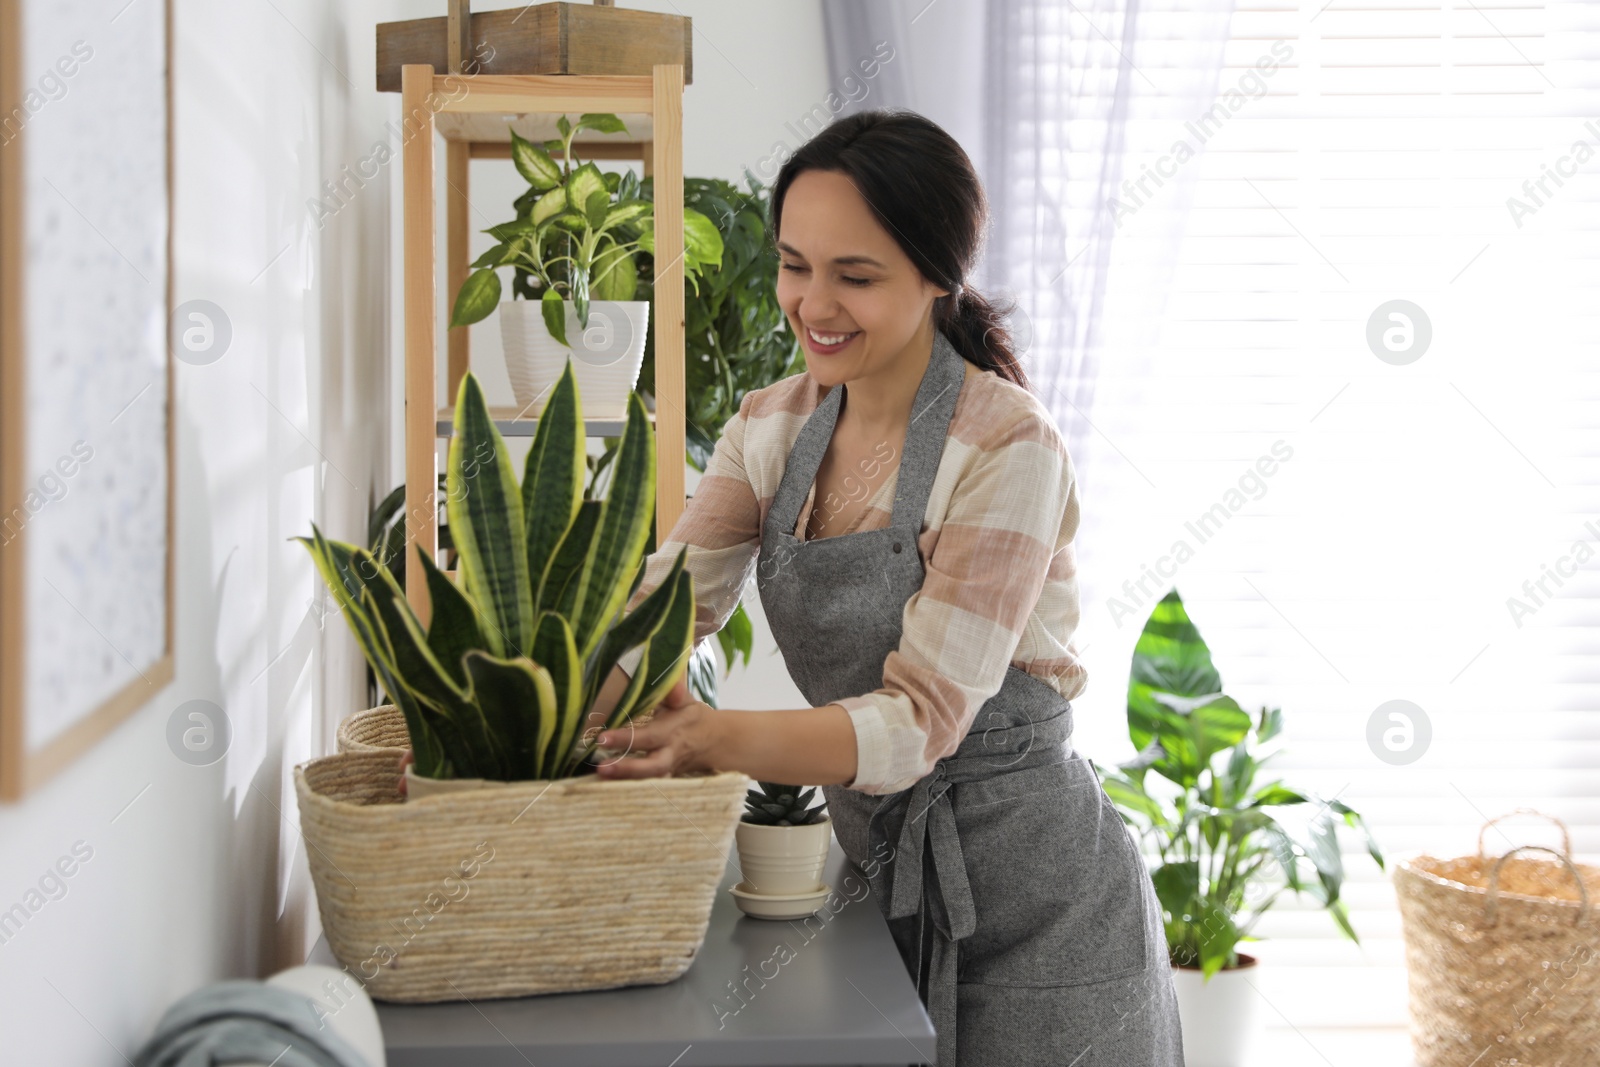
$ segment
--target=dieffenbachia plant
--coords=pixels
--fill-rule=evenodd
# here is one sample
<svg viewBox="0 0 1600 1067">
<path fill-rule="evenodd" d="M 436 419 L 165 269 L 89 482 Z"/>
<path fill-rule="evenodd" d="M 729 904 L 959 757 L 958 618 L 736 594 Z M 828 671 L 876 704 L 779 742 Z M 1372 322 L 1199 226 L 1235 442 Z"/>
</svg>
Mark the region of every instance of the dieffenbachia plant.
<svg viewBox="0 0 1600 1067">
<path fill-rule="evenodd" d="M 654 508 L 657 458 L 653 431 L 638 393 L 633 392 L 609 493 L 604 500 L 584 500 L 586 441 L 576 380 L 570 360 L 542 413 L 519 487 L 504 440 L 491 420 L 480 385 L 470 372 L 460 382 L 447 465 L 446 508 L 459 560 L 459 584 L 417 548 L 432 604 L 431 625 L 421 625 L 394 576 L 365 549 L 325 538 L 317 528 L 304 542 L 384 689 L 406 719 L 418 774 L 438 778 L 478 777 L 503 781 L 563 778 L 579 773 L 594 745 L 581 743 L 582 728 L 599 690 L 622 655 L 642 646 L 644 659 L 604 724 L 613 729 L 659 704 L 686 669 L 693 641 L 694 596 L 683 550 L 658 586 L 631 613 L 620 614 L 637 583 Z"/>
<path fill-rule="evenodd" d="M 640 251 L 655 256 L 654 202 L 641 196 L 636 174 L 602 173 L 592 161 L 571 167 L 572 137 L 585 127 L 605 133 L 626 132 L 625 126 L 615 114 L 587 113 L 574 126 L 562 115 L 557 123 L 563 137 L 540 146 L 511 131 L 511 159 L 530 188 L 514 202 L 518 218 L 483 230 L 498 242 L 472 263 L 472 270 L 455 297 L 450 324 L 452 328 L 482 321 L 499 306 L 502 286 L 496 268 L 514 266 L 531 277 L 530 292 L 518 287 L 518 295 L 539 296 L 542 317 L 552 337 L 568 347 L 564 301 L 572 299 L 581 328 L 588 329 L 590 301 L 633 301 L 639 280 L 635 257 Z M 721 267 L 724 246 L 718 228 L 702 212 L 683 207 L 684 276 L 696 292 L 700 273 Z M 549 151 L 562 151 L 562 162 L 559 166 Z"/>
</svg>

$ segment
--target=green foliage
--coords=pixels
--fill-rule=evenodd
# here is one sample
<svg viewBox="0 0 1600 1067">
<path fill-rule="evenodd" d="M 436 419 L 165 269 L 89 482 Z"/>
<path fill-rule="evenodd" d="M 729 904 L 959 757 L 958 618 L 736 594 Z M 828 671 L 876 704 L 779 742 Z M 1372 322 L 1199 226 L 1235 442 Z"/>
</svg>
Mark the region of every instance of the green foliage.
<svg viewBox="0 0 1600 1067">
<path fill-rule="evenodd" d="M 723 179 L 685 178 L 684 204 L 708 219 L 721 237 L 720 269 L 708 273 L 695 291 L 685 293 L 685 357 L 688 460 L 703 472 L 726 423 L 737 411 L 745 394 L 805 370 L 803 351 L 776 297 L 779 263 L 770 235 L 770 191 L 746 168 L 746 191 Z M 655 395 L 654 331 L 648 339 L 638 388 Z M 652 258 L 641 261 L 641 288 L 654 297 L 654 263 Z M 640 196 L 653 199 L 653 179 L 641 182 Z"/>
<path fill-rule="evenodd" d="M 770 191 L 746 169 L 747 191 L 721 179 L 685 178 L 686 451 L 688 462 L 703 473 L 727 420 L 735 414 L 745 394 L 805 370 L 803 352 L 777 300 L 778 259 L 769 241 Z M 569 160 L 571 135 L 585 127 L 612 133 L 626 129 L 615 116 L 584 115 L 576 126 L 559 120 L 563 136 L 539 146 L 513 134 L 513 162 L 530 187 L 516 202 L 517 220 L 488 229 L 500 243 L 480 257 L 458 296 L 451 326 L 479 321 L 493 311 L 502 296 L 496 266 L 513 265 L 513 292 L 516 297 L 541 300 L 544 320 L 551 335 L 566 343 L 563 300 L 582 290 L 591 299 L 654 299 L 653 179 L 638 180 L 632 173 L 602 175 L 612 199 L 591 248 L 576 217 L 555 221 L 568 208 L 567 189 L 573 172 L 563 170 L 550 153 L 559 150 Z M 729 672 L 740 657 L 747 666 L 753 654 L 753 626 L 742 603 L 716 636 Z M 697 648 L 689 667 L 690 688 L 697 698 L 717 706 L 718 676 L 710 647 Z M 607 437 L 602 454 L 589 457 L 589 497 L 598 497 L 621 439 Z M 655 394 L 654 330 L 650 330 L 639 385 L 640 392 Z M 585 248 L 594 254 L 585 269 Z M 609 275 L 594 269 L 611 264 Z M 593 196 L 593 180 L 583 179 Z"/>
<path fill-rule="evenodd" d="M 564 115 L 557 121 L 563 137 L 538 145 L 512 131 L 512 161 L 530 188 L 514 201 L 516 219 L 483 230 L 498 241 L 472 264 L 473 269 L 456 295 L 449 324 L 452 328 L 480 322 L 497 308 L 503 290 L 497 268 L 514 266 L 513 296 L 540 300 L 542 317 L 552 337 L 570 348 L 565 332 L 565 300 L 572 300 L 581 328 L 588 328 L 591 301 L 633 301 L 639 285 L 638 257 L 655 255 L 654 202 L 641 196 L 639 180 L 632 172 L 603 174 L 592 160 L 573 167 L 572 140 L 578 131 L 627 132 L 617 115 L 590 112 L 571 125 Z M 699 291 L 701 274 L 723 261 L 722 239 L 715 226 L 702 213 L 685 206 L 683 270 L 690 289 Z M 550 154 L 558 149 L 562 153 L 560 165 Z"/>
<path fill-rule="evenodd" d="M 606 719 L 606 728 L 617 727 L 658 704 L 686 669 L 693 636 L 693 586 L 681 551 L 664 580 L 630 614 L 618 616 L 639 573 L 655 504 L 655 440 L 638 393 L 631 394 L 611 491 L 604 501 L 583 499 L 586 444 L 576 380 L 570 360 L 538 425 L 519 486 L 503 440 L 489 416 L 478 381 L 469 373 L 461 381 L 447 466 L 445 505 L 459 563 L 459 586 L 417 548 L 432 602 L 431 625 L 422 627 L 393 573 L 367 549 L 326 539 L 316 527 L 305 543 L 383 689 L 405 717 L 419 774 L 435 778 L 478 777 L 504 781 L 561 778 L 584 772 L 593 744 L 580 745 L 580 734 L 601 685 L 623 654 L 643 647 L 645 665 Z"/>
<path fill-rule="evenodd" d="M 758 788 L 747 790 L 746 809 L 741 821 L 762 825 L 797 826 L 819 823 L 826 815 L 820 802 L 812 807 L 807 807 L 816 791 L 814 786 L 799 792 L 799 787 L 768 782 L 757 782 Z"/>
<path fill-rule="evenodd" d="M 1209 651 L 1174 588 L 1153 609 L 1133 653 L 1127 708 L 1128 732 L 1139 754 L 1114 770 L 1097 766 L 1104 788 L 1125 821 L 1155 846 L 1161 860 L 1151 877 L 1163 910 L 1169 954 L 1174 964 L 1199 965 L 1205 977 L 1238 964 L 1237 945 L 1285 889 L 1308 893 L 1328 911 L 1346 937 L 1358 941 L 1340 894 L 1344 873 L 1336 831 L 1339 821 L 1359 832 L 1380 869 L 1385 862 L 1360 815 L 1342 802 L 1287 788 L 1279 779 L 1257 784 L 1258 775 L 1279 750 L 1282 710 L 1263 708 L 1254 718 L 1224 693 Z M 1255 901 L 1247 899 L 1252 887 L 1265 891 L 1274 871 L 1283 883 Z M 1311 815 L 1294 820 L 1286 810 L 1304 806 L 1315 809 Z"/>
</svg>

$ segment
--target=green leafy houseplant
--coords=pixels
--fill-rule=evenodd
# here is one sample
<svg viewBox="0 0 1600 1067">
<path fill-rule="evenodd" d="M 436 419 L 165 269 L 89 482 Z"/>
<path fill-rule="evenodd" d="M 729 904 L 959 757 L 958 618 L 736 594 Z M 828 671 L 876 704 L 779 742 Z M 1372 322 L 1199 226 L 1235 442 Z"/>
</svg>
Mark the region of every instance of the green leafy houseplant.
<svg viewBox="0 0 1600 1067">
<path fill-rule="evenodd" d="M 820 801 L 816 806 L 808 806 L 815 792 L 815 787 L 808 787 L 802 792 L 799 787 L 762 781 L 757 783 L 758 788 L 748 789 L 746 799 L 746 811 L 742 817 L 743 822 L 772 826 L 800 826 L 818 823 L 826 816 Z"/>
<path fill-rule="evenodd" d="M 770 237 L 770 190 L 746 168 L 746 190 L 723 179 L 687 177 L 684 181 L 684 204 L 711 220 L 723 244 L 719 269 L 705 273 L 701 284 L 685 292 L 686 453 L 689 463 L 703 473 L 728 420 L 737 412 L 745 394 L 805 370 L 804 355 L 776 296 L 779 262 Z M 753 624 L 741 603 L 716 636 L 729 672 L 739 658 L 748 666 L 753 654 Z M 698 698 L 716 707 L 718 679 L 708 648 L 690 664 L 690 683 Z M 638 388 L 651 395 L 655 394 L 654 333 L 648 335 Z M 654 256 L 640 256 L 640 296 L 654 299 Z M 639 195 L 654 201 L 653 178 L 642 180 Z"/>
<path fill-rule="evenodd" d="M 480 778 L 504 781 L 562 778 L 589 771 L 594 744 L 580 745 L 581 728 L 601 686 L 622 654 L 643 646 L 641 666 L 606 720 L 610 729 L 655 706 L 682 675 L 693 642 L 693 583 L 681 551 L 667 577 L 631 613 L 618 617 L 642 573 L 640 563 L 654 512 L 655 442 L 641 399 L 633 392 L 610 491 L 604 501 L 584 500 L 585 438 L 576 380 L 569 360 L 537 429 L 519 486 L 477 380 L 469 372 L 461 382 L 447 464 L 447 510 L 462 578 L 459 588 L 418 546 L 417 556 L 432 602 L 432 625 L 422 627 L 393 574 L 366 549 L 327 539 L 315 528 L 305 543 L 384 689 L 405 718 L 418 774 L 433 778 Z"/>
<path fill-rule="evenodd" d="M 722 241 L 720 269 L 707 273 L 694 291 L 685 293 L 687 456 L 697 470 L 704 471 L 725 424 L 736 413 L 745 394 L 806 370 L 803 351 L 777 298 L 779 260 L 772 239 L 770 190 L 745 168 L 746 190 L 722 179 L 685 178 L 684 204 L 711 219 Z M 638 387 L 653 396 L 655 389 L 653 334 L 648 339 Z M 641 256 L 641 294 L 654 297 L 654 256 Z M 642 181 L 640 196 L 654 200 L 653 178 Z"/>
<path fill-rule="evenodd" d="M 1156 605 L 1137 643 L 1132 660 L 1127 709 L 1128 732 L 1139 754 L 1114 770 L 1097 766 L 1104 788 L 1123 818 L 1160 857 L 1151 877 L 1163 909 L 1170 959 L 1175 966 L 1199 966 L 1206 980 L 1221 969 L 1239 966 L 1237 946 L 1285 889 L 1308 893 L 1328 911 L 1346 936 L 1359 943 L 1340 894 L 1344 872 L 1336 829 L 1339 821 L 1360 832 L 1381 870 L 1385 861 L 1360 815 L 1344 803 L 1288 788 L 1279 779 L 1257 784 L 1257 776 L 1278 751 L 1282 710 L 1263 707 L 1254 718 L 1224 693 L 1209 651 L 1174 588 Z M 1283 882 L 1257 903 L 1247 902 L 1247 890 L 1277 871 Z M 1279 811 L 1305 805 L 1317 808 L 1307 820 L 1279 819 Z"/>
<path fill-rule="evenodd" d="M 626 132 L 625 124 L 614 114 L 586 113 L 573 125 L 563 114 L 557 124 L 563 137 L 537 145 L 512 131 L 512 161 L 530 188 L 514 202 L 518 217 L 484 230 L 499 242 L 472 263 L 473 270 L 457 293 L 450 324 L 452 328 L 481 321 L 498 307 L 502 290 L 497 268 L 515 266 L 514 296 L 541 300 L 541 315 L 551 336 L 566 346 L 564 300 L 572 299 L 581 328 L 588 328 L 591 300 L 633 301 L 638 283 L 637 255 L 655 253 L 654 203 L 639 195 L 639 179 L 632 173 L 602 173 L 592 160 L 572 167 L 572 137 L 585 127 L 604 133 Z M 684 207 L 684 274 L 691 287 L 697 289 L 700 273 L 721 263 L 723 248 L 717 229 L 703 213 Z M 558 150 L 563 154 L 559 165 L 550 153 Z"/>
</svg>

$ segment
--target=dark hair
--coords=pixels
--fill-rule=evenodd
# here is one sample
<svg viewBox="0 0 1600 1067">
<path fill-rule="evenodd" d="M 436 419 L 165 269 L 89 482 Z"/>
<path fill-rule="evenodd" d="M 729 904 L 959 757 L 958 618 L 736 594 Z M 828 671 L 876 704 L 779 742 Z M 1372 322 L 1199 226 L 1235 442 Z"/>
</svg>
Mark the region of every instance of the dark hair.
<svg viewBox="0 0 1600 1067">
<path fill-rule="evenodd" d="M 810 139 L 785 161 L 773 186 L 771 232 L 776 243 L 786 189 L 801 172 L 813 169 L 844 173 L 923 276 L 952 295 L 934 300 L 933 320 L 964 358 L 1025 388 L 1029 387 L 1003 317 L 1016 306 L 997 307 L 965 282 L 977 258 L 988 221 L 987 200 L 980 180 L 962 146 L 941 127 L 918 113 L 902 108 L 865 110 L 842 117 Z"/>
</svg>

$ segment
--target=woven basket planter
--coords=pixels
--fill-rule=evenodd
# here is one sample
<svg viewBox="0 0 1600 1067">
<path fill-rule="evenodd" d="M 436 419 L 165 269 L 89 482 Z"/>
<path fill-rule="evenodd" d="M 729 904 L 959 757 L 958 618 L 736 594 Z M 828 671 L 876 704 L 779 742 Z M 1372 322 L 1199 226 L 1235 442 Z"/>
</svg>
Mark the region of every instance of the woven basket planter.
<svg viewBox="0 0 1600 1067">
<path fill-rule="evenodd" d="M 1494 860 L 1483 855 L 1483 832 L 1503 815 L 1481 828 L 1478 855 L 1445 860 L 1424 856 L 1397 864 L 1395 878 L 1405 940 L 1414 1051 L 1419 1067 L 1575 1067 L 1595 1063 L 1600 1041 L 1600 921 L 1591 905 L 1600 900 L 1600 868 L 1571 862 L 1569 836 L 1562 852 L 1540 846 L 1518 846 Z M 1555 861 L 1520 856 L 1529 850 L 1550 853 Z"/>
<path fill-rule="evenodd" d="M 593 775 L 453 793 L 407 801 L 398 792 L 401 750 L 381 748 L 315 759 L 294 768 L 301 823 L 323 926 L 333 953 L 375 999 L 403 1002 L 437 1002 L 670 983 L 686 970 L 702 945 L 749 781 L 741 772 L 632 780 L 602 780 Z"/>
<path fill-rule="evenodd" d="M 410 748 L 410 741 L 404 717 L 395 705 L 383 705 L 354 713 L 340 723 L 336 734 L 339 752 L 368 752 L 382 750 L 405 750 Z"/>
</svg>

